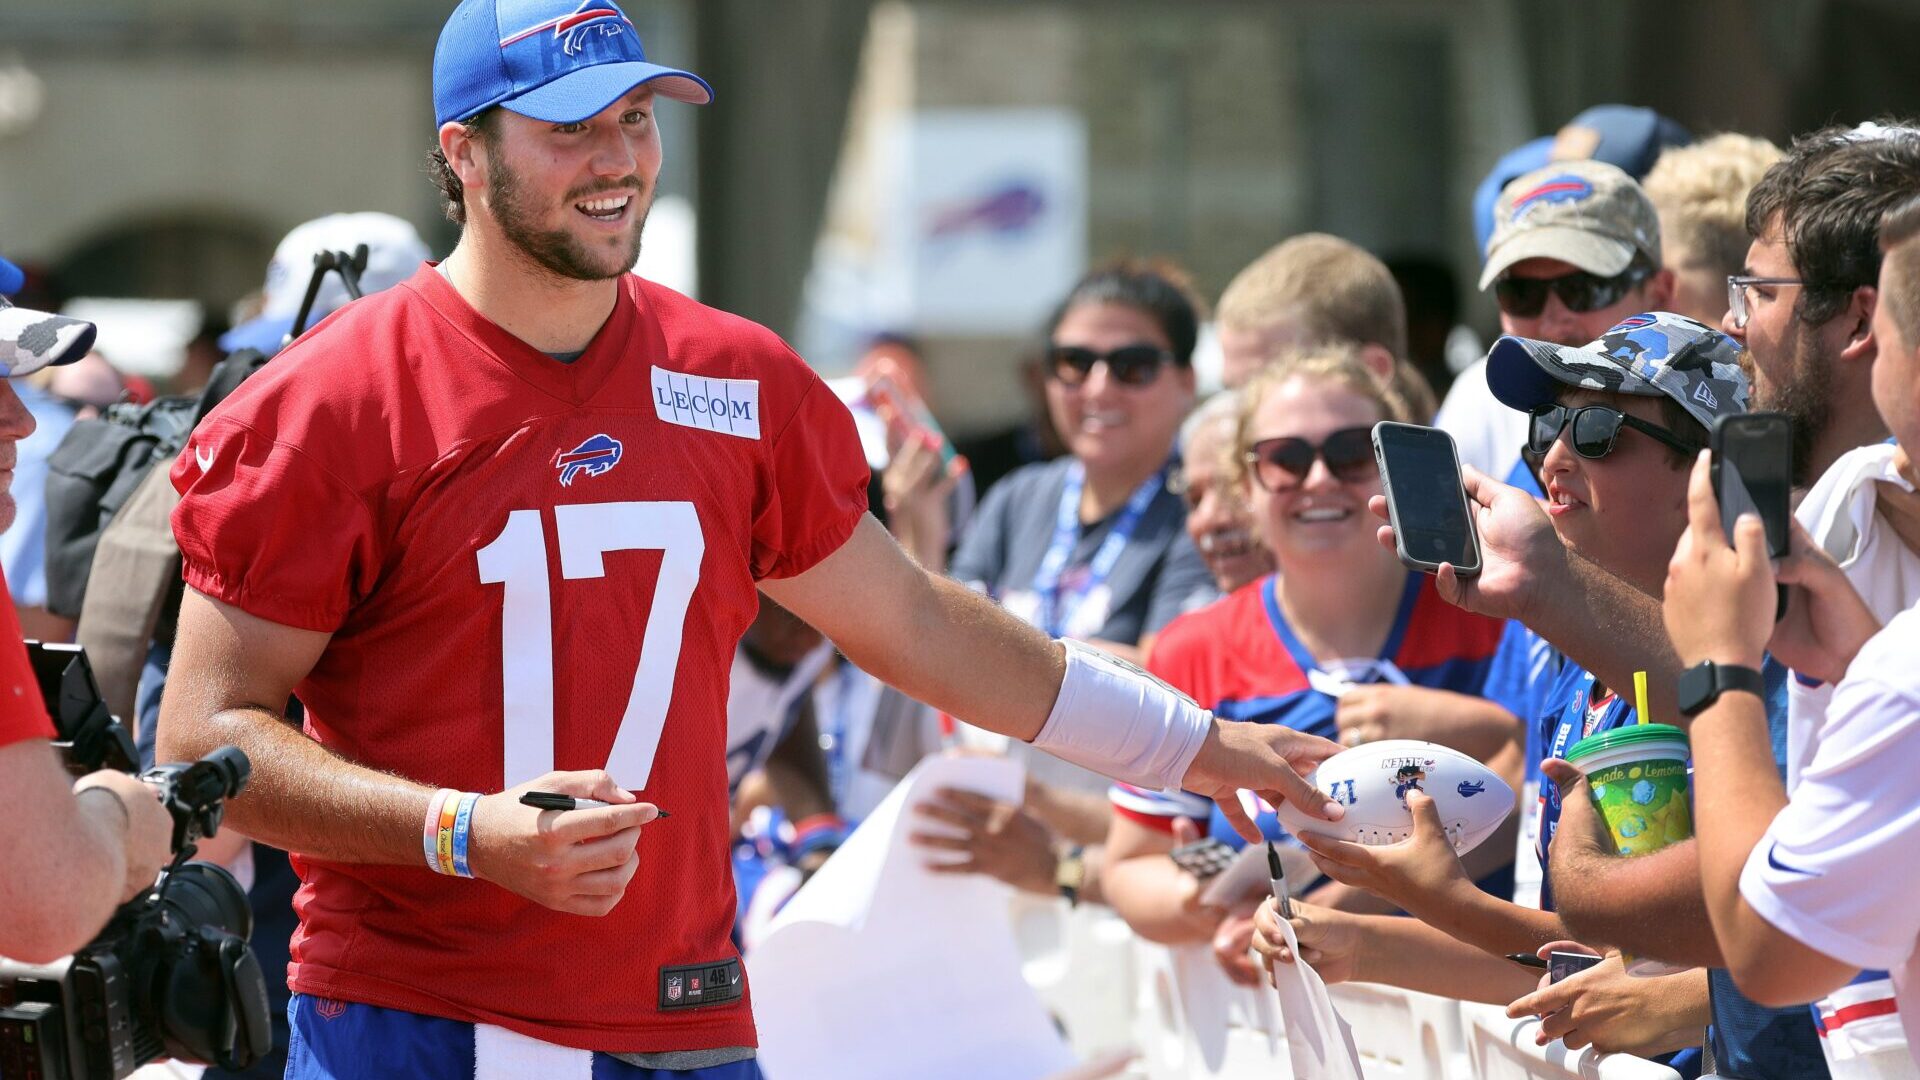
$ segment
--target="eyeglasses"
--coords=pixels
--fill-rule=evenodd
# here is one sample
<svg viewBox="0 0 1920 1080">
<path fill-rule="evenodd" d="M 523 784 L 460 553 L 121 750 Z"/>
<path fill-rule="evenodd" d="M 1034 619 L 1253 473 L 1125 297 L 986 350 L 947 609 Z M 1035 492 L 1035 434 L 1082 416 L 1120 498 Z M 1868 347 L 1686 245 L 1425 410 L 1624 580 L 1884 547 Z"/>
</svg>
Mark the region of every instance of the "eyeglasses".
<svg viewBox="0 0 1920 1080">
<path fill-rule="evenodd" d="M 1544 456 L 1568 426 L 1572 426 L 1572 447 L 1579 456 L 1592 460 L 1604 459 L 1613 450 L 1619 431 L 1623 425 L 1639 431 L 1684 454 L 1697 454 L 1702 445 L 1681 438 L 1668 430 L 1604 405 L 1591 405 L 1575 408 L 1550 403 L 1531 410 L 1527 450 L 1536 455 Z"/>
<path fill-rule="evenodd" d="M 1333 432 L 1318 446 L 1300 437 L 1283 437 L 1261 440 L 1252 444 L 1245 457 L 1258 483 L 1268 491 L 1277 493 L 1295 488 L 1304 482 L 1316 459 L 1324 460 L 1329 472 L 1343 483 L 1358 484 L 1377 478 L 1378 472 L 1371 447 L 1371 428 L 1353 427 Z"/>
<path fill-rule="evenodd" d="M 1523 318 L 1537 317 L 1543 310 L 1549 293 L 1557 295 L 1568 310 L 1577 313 L 1588 313 L 1617 304 L 1630 291 L 1651 276 L 1652 270 L 1642 267 L 1632 267 L 1613 277 L 1601 277 L 1582 271 L 1545 279 L 1504 276 L 1494 282 L 1495 298 L 1502 312 L 1512 317 Z"/>
<path fill-rule="evenodd" d="M 1728 299 L 1733 327 L 1744 330 L 1751 316 L 1751 310 L 1748 304 L 1748 290 L 1755 286 L 1789 287 L 1805 285 L 1804 280 L 1795 278 L 1729 275 L 1727 279 Z"/>
<path fill-rule="evenodd" d="M 1087 380 L 1096 364 L 1105 362 L 1111 379 L 1124 385 L 1138 387 L 1149 385 L 1155 380 L 1162 366 L 1174 359 L 1169 351 L 1153 345 L 1141 343 L 1122 346 L 1105 353 L 1078 346 L 1052 345 L 1047 352 L 1049 377 L 1067 386 L 1079 386 Z"/>
</svg>

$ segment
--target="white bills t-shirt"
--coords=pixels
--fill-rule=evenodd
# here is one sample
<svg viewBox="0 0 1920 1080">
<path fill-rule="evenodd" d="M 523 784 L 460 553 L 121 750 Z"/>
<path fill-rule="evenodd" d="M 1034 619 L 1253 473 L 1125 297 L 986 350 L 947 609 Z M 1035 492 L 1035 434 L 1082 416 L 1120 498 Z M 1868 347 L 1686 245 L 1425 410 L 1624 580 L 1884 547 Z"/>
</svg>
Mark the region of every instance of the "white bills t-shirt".
<svg viewBox="0 0 1920 1080">
<path fill-rule="evenodd" d="M 1920 904 L 1914 904 L 1909 879 L 1897 869 L 1920 864 L 1920 693 L 1920 607 L 1901 613 L 1863 647 L 1834 693 L 1822 730 L 1791 798 L 1750 855 L 1739 882 L 1742 896 L 1767 921 L 1822 953 L 1854 966 L 1890 971 L 1910 1046 L 1920 1008 Z"/>
</svg>

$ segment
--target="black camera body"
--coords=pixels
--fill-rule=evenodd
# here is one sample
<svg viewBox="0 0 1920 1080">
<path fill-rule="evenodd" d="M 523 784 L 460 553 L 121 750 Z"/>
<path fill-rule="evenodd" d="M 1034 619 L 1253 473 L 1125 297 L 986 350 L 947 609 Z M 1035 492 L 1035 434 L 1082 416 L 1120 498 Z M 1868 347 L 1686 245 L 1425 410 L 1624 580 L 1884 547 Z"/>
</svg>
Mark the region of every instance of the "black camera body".
<svg viewBox="0 0 1920 1080">
<path fill-rule="evenodd" d="M 103 932 L 75 955 L 49 965 L 29 965 L 0 959 L 0 1076 L 42 1076 L 52 1080 L 115 1080 L 162 1056 L 244 1068 L 273 1048 L 264 978 L 248 943 L 252 919 L 245 892 L 229 872 L 215 864 L 190 862 L 196 840 L 217 833 L 226 800 L 245 788 L 251 765 L 238 748 L 222 747 L 198 762 L 164 765 L 140 774 L 157 792 L 173 819 L 173 860 L 153 889 L 119 907 Z M 101 767 L 129 767 L 131 744 L 123 727 L 105 712 L 83 653 L 77 647 L 27 643 L 71 770 L 83 774 Z"/>
</svg>

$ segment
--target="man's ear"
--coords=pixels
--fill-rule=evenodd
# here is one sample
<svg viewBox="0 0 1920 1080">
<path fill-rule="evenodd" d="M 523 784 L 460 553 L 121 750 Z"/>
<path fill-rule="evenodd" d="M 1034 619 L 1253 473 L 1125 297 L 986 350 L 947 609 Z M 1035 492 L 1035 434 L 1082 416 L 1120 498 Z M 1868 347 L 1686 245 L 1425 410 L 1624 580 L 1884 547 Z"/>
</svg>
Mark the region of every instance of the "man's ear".
<svg viewBox="0 0 1920 1080">
<path fill-rule="evenodd" d="M 1662 267 L 1648 279 L 1645 295 L 1648 311 L 1665 311 L 1670 310 L 1676 287 L 1676 276 L 1670 268 Z"/>
<path fill-rule="evenodd" d="M 487 180 L 487 149 L 485 140 L 467 125 L 456 121 L 450 121 L 439 128 L 438 137 L 441 150 L 455 176 L 460 180 L 463 187 L 471 191 L 485 187 Z"/>
<path fill-rule="evenodd" d="M 1878 289 L 1874 286 L 1860 286 L 1853 291 L 1846 306 L 1838 317 L 1847 328 L 1847 336 L 1840 352 L 1840 358 L 1847 362 L 1860 361 L 1869 367 L 1877 355 L 1877 344 L 1871 329 L 1874 312 L 1878 302 Z"/>
</svg>

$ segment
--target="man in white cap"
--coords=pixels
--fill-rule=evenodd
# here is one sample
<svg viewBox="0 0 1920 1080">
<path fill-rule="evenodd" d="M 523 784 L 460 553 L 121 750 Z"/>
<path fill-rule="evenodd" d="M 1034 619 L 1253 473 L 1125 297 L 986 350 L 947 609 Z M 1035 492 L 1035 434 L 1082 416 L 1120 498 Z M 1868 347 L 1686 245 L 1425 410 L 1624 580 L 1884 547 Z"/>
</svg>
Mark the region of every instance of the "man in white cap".
<svg viewBox="0 0 1920 1080">
<path fill-rule="evenodd" d="M 368 248 L 367 262 L 357 275 L 361 295 L 376 293 L 407 279 L 432 254 L 412 224 L 391 214 L 368 211 L 325 215 L 295 227 L 280 242 L 267 268 L 261 313 L 221 335 L 219 344 L 227 353 L 249 347 L 269 356 L 278 351 L 294 326 L 312 276 L 316 256 L 330 251 L 353 255 L 360 244 Z M 302 329 L 311 329 L 330 314 L 347 304 L 351 297 L 338 273 L 327 273 Z"/>
</svg>

